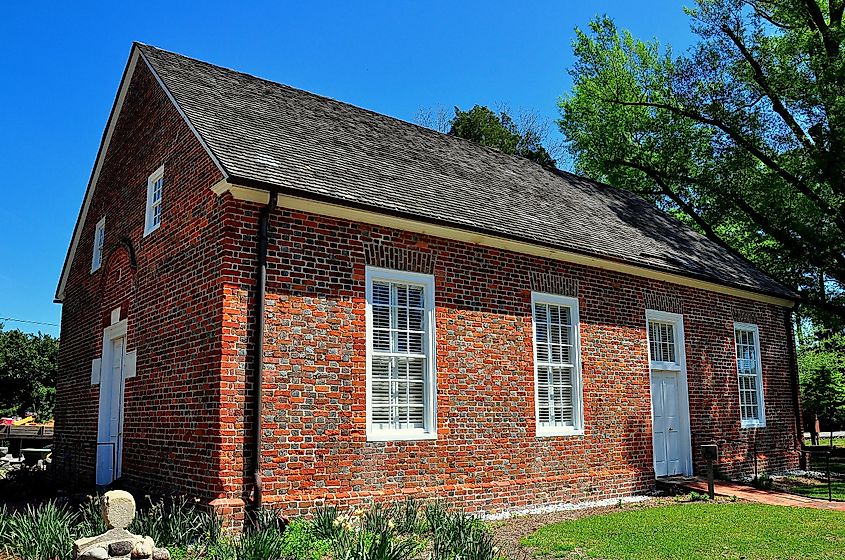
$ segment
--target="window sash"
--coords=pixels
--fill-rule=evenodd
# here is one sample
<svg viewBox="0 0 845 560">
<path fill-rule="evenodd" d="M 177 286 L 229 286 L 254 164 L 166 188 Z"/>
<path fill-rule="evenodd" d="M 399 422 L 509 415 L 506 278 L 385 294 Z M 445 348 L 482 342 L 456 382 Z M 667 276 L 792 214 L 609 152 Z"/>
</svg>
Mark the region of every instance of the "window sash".
<svg viewBox="0 0 845 560">
<path fill-rule="evenodd" d="M 164 167 L 162 166 L 149 176 L 147 183 L 147 192 L 145 214 L 145 227 L 144 236 L 148 235 L 158 228 L 161 222 L 164 176 Z"/>
<path fill-rule="evenodd" d="M 367 407 L 367 437 L 374 440 L 423 439 L 436 437 L 434 404 L 433 329 L 433 278 L 429 275 L 392 271 L 367 267 L 368 400 Z"/>
<path fill-rule="evenodd" d="M 102 264 L 104 250 L 105 228 L 105 216 L 96 224 L 95 228 L 91 271 L 93 272 L 99 269 Z"/>
<path fill-rule="evenodd" d="M 736 323 L 734 329 L 736 368 L 738 380 L 740 418 L 742 426 L 765 426 L 765 412 L 763 395 L 761 357 L 759 351 L 759 331 L 756 325 Z"/>
<path fill-rule="evenodd" d="M 649 345 L 649 357 L 651 369 L 666 370 L 680 370 L 680 355 L 678 347 L 677 325 L 673 322 L 649 319 L 648 323 Z"/>
<path fill-rule="evenodd" d="M 533 293 L 532 298 L 532 310 L 534 333 L 534 361 L 537 435 L 561 435 L 582 433 L 582 394 L 580 373 L 578 305 L 576 299 L 548 294 Z"/>
</svg>

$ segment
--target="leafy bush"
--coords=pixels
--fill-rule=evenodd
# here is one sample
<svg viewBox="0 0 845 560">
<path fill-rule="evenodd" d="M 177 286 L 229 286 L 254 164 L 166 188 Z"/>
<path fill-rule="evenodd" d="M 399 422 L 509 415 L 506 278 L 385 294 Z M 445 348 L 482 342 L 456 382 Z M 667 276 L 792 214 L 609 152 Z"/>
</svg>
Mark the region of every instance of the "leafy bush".
<svg viewBox="0 0 845 560">
<path fill-rule="evenodd" d="M 288 524 L 281 537 L 283 542 L 282 553 L 283 558 L 291 560 L 318 560 L 324 557 L 331 547 L 331 542 L 326 540 L 318 539 L 314 533 L 311 525 L 303 519 L 296 519 Z"/>
</svg>

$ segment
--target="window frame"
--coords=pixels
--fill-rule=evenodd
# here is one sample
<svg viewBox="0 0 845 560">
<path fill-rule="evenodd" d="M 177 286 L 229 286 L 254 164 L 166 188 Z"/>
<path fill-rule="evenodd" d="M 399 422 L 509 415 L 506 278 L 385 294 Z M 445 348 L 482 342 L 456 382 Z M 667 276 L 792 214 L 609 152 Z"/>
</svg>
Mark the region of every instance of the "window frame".
<svg viewBox="0 0 845 560">
<path fill-rule="evenodd" d="M 94 234 L 92 256 L 91 268 L 90 272 L 93 273 L 101 268 L 104 255 L 105 239 L 105 233 L 106 217 L 104 216 L 96 223 Z M 100 238 L 100 234 L 102 231 L 102 238 Z"/>
<path fill-rule="evenodd" d="M 685 365 L 685 341 L 683 335 L 683 315 L 653 310 L 647 310 L 646 325 L 647 352 L 649 363 L 649 370 L 668 371 L 674 371 L 681 372 Z M 651 349 L 652 340 L 651 327 L 652 324 L 659 324 L 670 325 L 673 330 L 674 341 L 673 342 L 676 361 L 661 361 L 653 360 Z"/>
<path fill-rule="evenodd" d="M 147 191 L 145 213 L 144 238 L 159 228 L 162 222 L 163 200 L 163 195 L 164 187 L 163 183 L 164 173 L 164 165 L 162 165 L 147 178 Z M 162 209 L 159 215 L 159 223 L 153 224 L 155 206 L 154 207 L 153 198 L 155 184 L 160 178 L 162 181 L 162 189 L 161 196 L 157 202 L 156 206 Z"/>
<path fill-rule="evenodd" d="M 578 298 L 540 292 L 532 292 L 531 300 L 532 335 L 534 382 L 535 422 L 535 437 L 578 436 L 584 436 L 584 418 L 582 368 L 580 333 L 580 312 Z M 539 371 L 537 337 L 537 323 L 535 307 L 537 303 L 569 307 L 573 333 L 573 426 L 543 426 L 540 421 L 539 383 Z"/>
<path fill-rule="evenodd" d="M 434 279 L 433 275 L 367 266 L 365 270 L 366 334 L 366 435 L 368 441 L 399 441 L 432 440 L 437 439 L 437 393 L 436 370 L 436 337 Z M 378 281 L 404 283 L 424 287 L 424 302 L 425 334 L 423 345 L 426 355 L 425 368 L 423 428 L 393 429 L 374 429 L 372 419 L 372 370 L 373 348 L 373 311 L 372 307 L 373 283 Z"/>
<path fill-rule="evenodd" d="M 763 376 L 762 359 L 760 349 L 760 341 L 759 328 L 757 324 L 751 323 L 735 322 L 733 326 L 734 356 L 734 367 L 736 375 L 737 387 L 737 392 L 739 399 L 739 413 L 741 428 L 766 428 L 765 400 L 763 382 Z M 742 387 L 740 382 L 739 359 L 737 352 L 738 348 L 737 335 L 738 331 L 752 332 L 754 336 L 754 345 L 756 368 L 757 368 L 756 377 L 757 384 L 756 388 L 759 419 L 743 419 L 742 414 Z"/>
</svg>

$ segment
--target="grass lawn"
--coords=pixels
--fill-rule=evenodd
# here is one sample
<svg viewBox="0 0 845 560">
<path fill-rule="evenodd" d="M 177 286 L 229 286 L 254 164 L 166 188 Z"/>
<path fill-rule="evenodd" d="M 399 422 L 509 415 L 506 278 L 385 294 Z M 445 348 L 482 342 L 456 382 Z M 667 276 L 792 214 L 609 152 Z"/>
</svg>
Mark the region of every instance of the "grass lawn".
<svg viewBox="0 0 845 560">
<path fill-rule="evenodd" d="M 785 490 L 810 497 L 828 499 L 827 479 L 817 480 L 806 477 L 795 477 L 783 483 Z M 830 466 L 832 477 L 832 499 L 845 502 L 845 458 L 830 458 Z M 824 456 L 810 454 L 809 459 L 808 469 L 814 471 L 825 473 L 827 469 L 827 460 Z"/>
<path fill-rule="evenodd" d="M 521 541 L 523 545 L 536 548 L 538 552 L 560 557 L 581 558 L 599 558 L 604 560 L 675 559 L 700 560 L 717 558 L 770 559 L 826 559 L 841 558 L 845 547 L 845 512 L 739 503 L 691 503 L 631 510 L 579 519 L 546 526 Z"/>
<path fill-rule="evenodd" d="M 828 499 L 828 486 L 826 481 L 812 484 L 798 485 L 790 487 L 790 491 L 806 496 L 816 498 Z M 832 480 L 831 485 L 831 496 L 833 500 L 840 501 L 845 501 L 845 482 L 838 480 Z"/>
</svg>

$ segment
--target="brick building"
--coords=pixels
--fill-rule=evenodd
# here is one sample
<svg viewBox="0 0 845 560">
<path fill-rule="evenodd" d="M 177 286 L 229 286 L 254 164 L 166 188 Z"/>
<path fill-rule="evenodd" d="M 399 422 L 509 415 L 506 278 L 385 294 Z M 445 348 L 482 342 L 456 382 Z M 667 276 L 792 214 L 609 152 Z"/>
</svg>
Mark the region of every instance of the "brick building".
<svg viewBox="0 0 845 560">
<path fill-rule="evenodd" d="M 56 296 L 63 305 L 54 467 L 58 476 L 83 484 L 112 482 L 195 495 L 238 517 L 256 499 L 294 513 L 324 501 L 346 504 L 405 495 L 447 497 L 475 511 L 516 510 L 549 504 L 623 497 L 653 488 L 655 477 L 700 471 L 700 444 L 717 442 L 721 450 L 720 471 L 735 476 L 751 473 L 756 453 L 760 471 L 795 467 L 799 437 L 797 382 L 790 318 L 796 296 L 749 264 L 629 193 L 346 104 L 136 43 L 125 71 L 78 219 Z"/>
</svg>

